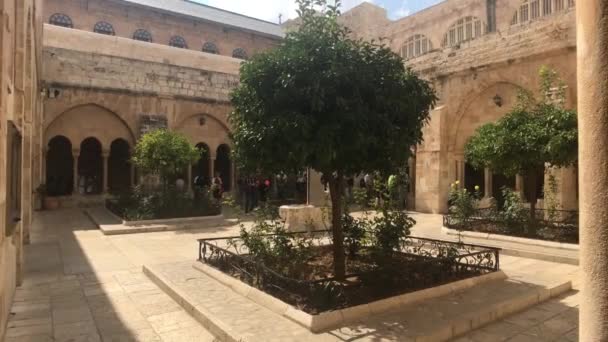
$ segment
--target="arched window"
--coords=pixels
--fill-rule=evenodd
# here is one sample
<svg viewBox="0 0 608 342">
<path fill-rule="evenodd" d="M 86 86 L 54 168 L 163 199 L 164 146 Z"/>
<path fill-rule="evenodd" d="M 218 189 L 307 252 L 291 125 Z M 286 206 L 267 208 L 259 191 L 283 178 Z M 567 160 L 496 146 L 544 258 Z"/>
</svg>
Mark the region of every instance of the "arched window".
<svg viewBox="0 0 608 342">
<path fill-rule="evenodd" d="M 179 36 L 174 36 L 170 38 L 169 44 L 170 46 L 180 48 L 186 48 L 188 47 L 186 41 L 183 37 Z"/>
<path fill-rule="evenodd" d="M 417 34 L 416 35 L 410 36 L 404 43 L 401 49 L 401 55 L 403 59 L 409 59 L 426 54 L 432 49 L 431 41 L 423 35 Z"/>
<path fill-rule="evenodd" d="M 485 25 L 479 18 L 468 16 L 460 19 L 450 27 L 444 36 L 443 43 L 442 45 L 445 47 L 455 46 L 463 42 L 475 39 L 486 33 Z"/>
<path fill-rule="evenodd" d="M 515 25 L 528 22 L 544 16 L 546 16 L 572 8 L 575 6 L 575 0 L 524 0 L 513 16 L 511 21 L 511 25 Z"/>
<path fill-rule="evenodd" d="M 202 50 L 203 52 L 215 54 L 219 54 L 219 50 L 215 44 L 211 42 L 207 42 L 203 44 Z"/>
<path fill-rule="evenodd" d="M 69 28 L 73 28 L 73 23 L 70 17 L 64 14 L 60 13 L 55 13 L 50 17 L 49 22 L 50 24 L 63 27 Z"/>
<path fill-rule="evenodd" d="M 115 33 L 114 29 L 112 25 L 104 21 L 100 21 L 95 24 L 94 28 L 94 32 L 107 35 L 115 35 Z"/>
<path fill-rule="evenodd" d="M 233 50 L 232 57 L 235 58 L 246 60 L 247 58 L 247 54 L 245 50 L 241 48 L 235 48 L 237 49 Z"/>
<path fill-rule="evenodd" d="M 138 29 L 134 32 L 133 37 L 133 39 L 141 41 L 150 42 L 152 42 L 152 35 L 147 31 L 143 29 Z"/>
</svg>

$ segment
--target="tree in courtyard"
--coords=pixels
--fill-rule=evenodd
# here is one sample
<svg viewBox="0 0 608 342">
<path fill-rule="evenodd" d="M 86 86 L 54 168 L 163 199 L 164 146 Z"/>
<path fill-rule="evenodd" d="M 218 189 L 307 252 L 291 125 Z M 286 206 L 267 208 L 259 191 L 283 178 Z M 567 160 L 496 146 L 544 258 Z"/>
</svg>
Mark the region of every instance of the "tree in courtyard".
<svg viewBox="0 0 608 342">
<path fill-rule="evenodd" d="M 288 33 L 282 43 L 274 49 L 257 55 L 241 66 L 240 84 L 232 94 L 233 111 L 229 116 L 236 156 L 241 168 L 276 173 L 287 170 L 313 169 L 323 174 L 328 181 L 332 206 L 332 221 L 334 272 L 338 280 L 345 277 L 345 258 L 341 220 L 343 210 L 341 196 L 346 176 L 364 172 L 383 171 L 388 173 L 405 164 L 410 155 L 410 147 L 422 141 L 422 128 L 429 118 L 429 112 L 436 99 L 434 91 L 427 82 L 420 79 L 409 69 L 404 67 L 403 60 L 387 47 L 350 38 L 348 30 L 338 24 L 340 1 L 331 6 L 326 0 L 296 0 L 301 22 L 297 30 Z"/>
<path fill-rule="evenodd" d="M 577 118 L 575 110 L 564 109 L 565 95 L 565 87 L 555 71 L 542 67 L 539 73 L 541 80 L 539 99 L 530 93 L 521 91 L 516 105 L 508 114 L 497 122 L 487 124 L 479 128 L 465 146 L 465 159 L 476 168 L 489 167 L 495 172 L 508 176 L 523 175 L 527 180 L 526 186 L 530 188 L 531 218 L 534 219 L 535 209 L 537 198 L 536 190 L 538 182 L 538 174 L 543 172 L 546 164 L 557 167 L 566 167 L 575 164 L 577 159 Z"/>
<path fill-rule="evenodd" d="M 164 186 L 168 185 L 180 172 L 188 167 L 200 157 L 201 151 L 188 142 L 187 138 L 181 134 L 163 129 L 160 129 L 144 134 L 137 143 L 135 148 L 135 152 L 132 159 L 136 166 L 144 172 L 158 174 Z"/>
</svg>

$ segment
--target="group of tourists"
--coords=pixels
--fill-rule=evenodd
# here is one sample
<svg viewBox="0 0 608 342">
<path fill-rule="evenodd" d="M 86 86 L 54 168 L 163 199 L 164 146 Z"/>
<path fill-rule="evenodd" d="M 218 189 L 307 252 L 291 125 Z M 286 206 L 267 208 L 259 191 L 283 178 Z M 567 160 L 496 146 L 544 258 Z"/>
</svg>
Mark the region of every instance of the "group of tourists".
<svg viewBox="0 0 608 342">
<path fill-rule="evenodd" d="M 209 189 L 214 200 L 220 202 L 222 198 L 225 191 L 224 185 L 220 173 L 216 173 L 215 177 L 212 178 L 210 182 L 203 176 L 199 175 L 194 178 L 194 183 L 195 197 L 198 198 L 205 188 L 209 185 Z"/>
<path fill-rule="evenodd" d="M 260 205 L 267 202 L 268 198 L 268 193 L 272 183 L 269 177 L 254 176 L 245 177 L 239 178 L 237 184 L 238 184 L 239 198 L 241 206 L 245 213 L 249 213 Z"/>
</svg>

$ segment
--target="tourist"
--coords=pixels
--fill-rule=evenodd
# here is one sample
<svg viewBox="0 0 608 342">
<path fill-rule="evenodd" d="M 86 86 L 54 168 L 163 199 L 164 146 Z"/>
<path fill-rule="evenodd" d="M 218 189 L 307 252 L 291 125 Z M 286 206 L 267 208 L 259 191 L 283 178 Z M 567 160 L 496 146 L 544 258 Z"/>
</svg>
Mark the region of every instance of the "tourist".
<svg viewBox="0 0 608 342">
<path fill-rule="evenodd" d="M 217 200 L 218 202 L 221 200 L 223 191 L 223 183 L 219 173 L 217 173 L 213 180 L 211 189 L 212 191 L 213 198 Z"/>
</svg>

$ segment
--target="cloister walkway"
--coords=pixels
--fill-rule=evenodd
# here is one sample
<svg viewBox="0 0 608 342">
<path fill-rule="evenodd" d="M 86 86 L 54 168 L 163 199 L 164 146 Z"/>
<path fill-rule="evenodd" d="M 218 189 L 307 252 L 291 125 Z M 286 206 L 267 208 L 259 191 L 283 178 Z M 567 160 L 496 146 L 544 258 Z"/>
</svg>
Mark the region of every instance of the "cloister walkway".
<svg viewBox="0 0 608 342">
<path fill-rule="evenodd" d="M 23 285 L 18 288 L 12 307 L 12 316 L 8 324 L 6 342 L 45 341 L 213 341 L 214 337 L 205 330 L 174 301 L 154 285 L 142 272 L 142 265 L 162 264 L 195 260 L 198 238 L 234 235 L 238 233 L 238 226 L 199 230 L 108 236 L 103 235 L 80 209 L 63 209 L 56 211 L 36 212 L 30 243 L 25 249 L 25 273 Z M 469 334 L 461 341 L 498 341 L 502 340 L 543 341 L 543 335 L 562 341 L 576 340 L 576 325 L 575 315 L 579 297 L 574 292 Z M 540 271 L 569 274 L 577 271 L 575 266 L 506 257 L 504 265 L 527 274 L 538 271 L 539 266 L 548 269 Z M 414 214 L 418 224 L 412 234 L 438 237 L 432 232 L 438 228 L 442 218 L 438 215 Z"/>
</svg>

